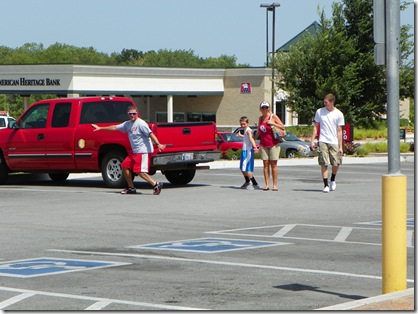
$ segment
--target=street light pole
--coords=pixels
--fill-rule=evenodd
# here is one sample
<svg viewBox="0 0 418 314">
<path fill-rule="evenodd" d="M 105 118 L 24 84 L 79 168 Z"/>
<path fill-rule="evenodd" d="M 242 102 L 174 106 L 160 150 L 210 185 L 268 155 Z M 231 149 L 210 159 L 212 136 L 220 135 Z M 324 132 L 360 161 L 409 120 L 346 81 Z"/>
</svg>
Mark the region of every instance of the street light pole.
<svg viewBox="0 0 418 314">
<path fill-rule="evenodd" d="M 276 7 L 280 7 L 280 3 L 274 3 L 270 4 L 261 4 L 260 7 L 265 8 L 266 8 L 266 21 L 267 46 L 267 56 L 268 54 L 268 11 L 272 11 L 272 51 L 271 56 L 272 78 L 271 99 L 271 105 L 273 109 L 273 112 L 275 115 L 276 111 L 276 107 L 274 99 L 275 94 L 274 91 L 275 91 L 274 84 L 274 66 L 275 44 L 275 11 Z M 268 55 L 267 57 L 267 68 L 268 66 Z"/>
<path fill-rule="evenodd" d="M 266 9 L 266 67 L 270 66 L 269 65 L 269 44 L 268 39 L 269 41 L 268 26 L 268 11 L 270 10 Z"/>
</svg>

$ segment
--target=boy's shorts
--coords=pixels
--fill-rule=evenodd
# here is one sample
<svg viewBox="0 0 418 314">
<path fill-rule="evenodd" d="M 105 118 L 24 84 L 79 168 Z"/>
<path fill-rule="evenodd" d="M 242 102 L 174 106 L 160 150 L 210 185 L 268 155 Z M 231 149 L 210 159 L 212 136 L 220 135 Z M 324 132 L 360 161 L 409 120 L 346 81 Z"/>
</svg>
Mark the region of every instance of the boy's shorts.
<svg viewBox="0 0 418 314">
<path fill-rule="evenodd" d="M 254 172 L 254 150 L 243 150 L 241 151 L 240 162 L 240 170 L 244 172 Z"/>
<path fill-rule="evenodd" d="M 135 173 L 148 173 L 149 169 L 149 154 L 147 153 L 140 153 L 136 154 L 129 154 L 124 160 L 121 165 L 121 168 L 129 169 L 133 171 Z"/>
<path fill-rule="evenodd" d="M 319 152 L 318 161 L 319 165 L 323 166 L 327 166 L 331 164 L 333 166 L 339 166 L 341 163 L 342 159 L 340 154 L 339 153 L 339 146 L 334 144 L 329 144 L 321 142 L 319 142 Z"/>
</svg>

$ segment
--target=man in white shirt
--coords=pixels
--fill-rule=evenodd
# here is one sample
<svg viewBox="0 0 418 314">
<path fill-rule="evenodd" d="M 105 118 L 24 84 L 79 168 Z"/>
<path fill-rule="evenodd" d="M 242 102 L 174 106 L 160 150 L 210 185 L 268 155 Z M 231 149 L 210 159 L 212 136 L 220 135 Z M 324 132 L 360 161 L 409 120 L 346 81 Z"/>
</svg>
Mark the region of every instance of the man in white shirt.
<svg viewBox="0 0 418 314">
<path fill-rule="evenodd" d="M 333 94 L 329 94 L 324 97 L 324 106 L 316 111 L 314 122 L 314 126 L 311 137 L 311 148 L 315 150 L 315 145 L 314 141 L 319 129 L 319 139 L 318 137 L 319 153 L 318 162 L 321 167 L 322 176 L 324 184 L 323 192 L 327 193 L 336 189 L 336 185 L 335 178 L 342 160 L 343 148 L 343 144 L 342 127 L 345 125 L 343 113 L 335 107 L 335 97 Z M 328 165 L 332 165 L 332 172 L 330 186 L 328 183 Z"/>
</svg>

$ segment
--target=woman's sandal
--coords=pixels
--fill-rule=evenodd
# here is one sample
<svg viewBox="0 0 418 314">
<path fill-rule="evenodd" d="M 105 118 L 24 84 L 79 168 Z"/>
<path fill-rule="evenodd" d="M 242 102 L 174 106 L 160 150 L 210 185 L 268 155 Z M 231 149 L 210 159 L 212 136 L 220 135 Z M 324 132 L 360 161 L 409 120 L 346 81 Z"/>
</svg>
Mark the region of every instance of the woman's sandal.
<svg viewBox="0 0 418 314">
<path fill-rule="evenodd" d="M 263 191 L 269 191 L 270 190 L 269 187 L 265 187 L 264 189 L 263 187 Z"/>
<path fill-rule="evenodd" d="M 278 188 L 273 188 L 272 191 L 278 191 Z"/>
</svg>

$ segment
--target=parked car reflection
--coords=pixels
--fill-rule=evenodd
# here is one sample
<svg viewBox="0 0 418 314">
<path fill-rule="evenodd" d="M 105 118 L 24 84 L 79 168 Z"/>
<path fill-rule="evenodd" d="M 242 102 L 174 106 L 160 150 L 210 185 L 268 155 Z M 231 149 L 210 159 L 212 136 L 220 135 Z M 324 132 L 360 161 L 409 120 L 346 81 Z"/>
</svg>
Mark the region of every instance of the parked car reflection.
<svg viewBox="0 0 418 314">
<path fill-rule="evenodd" d="M 218 132 L 218 137 L 217 142 L 218 148 L 221 152 L 222 158 L 226 153 L 228 149 L 230 149 L 234 151 L 237 151 L 242 149 L 243 142 L 243 138 L 239 137 L 235 134 L 231 132 Z"/>
</svg>

